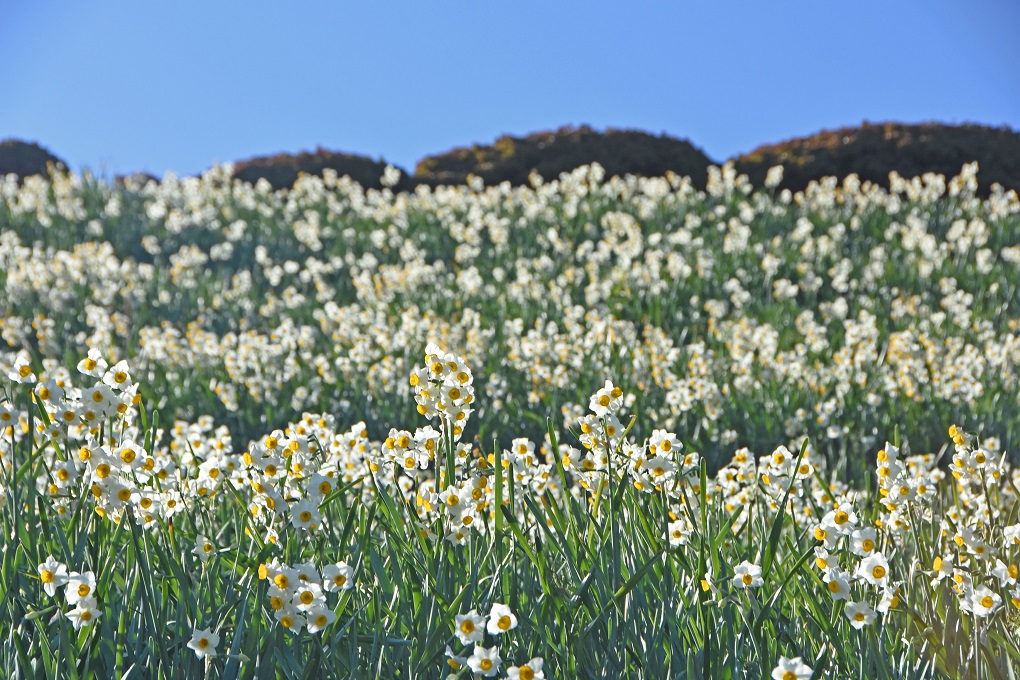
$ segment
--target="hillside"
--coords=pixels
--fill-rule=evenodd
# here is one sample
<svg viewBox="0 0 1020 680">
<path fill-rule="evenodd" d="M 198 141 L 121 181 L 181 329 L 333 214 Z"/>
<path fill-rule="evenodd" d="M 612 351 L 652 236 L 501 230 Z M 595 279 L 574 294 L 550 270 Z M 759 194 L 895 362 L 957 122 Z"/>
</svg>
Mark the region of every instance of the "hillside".
<svg viewBox="0 0 1020 680">
<path fill-rule="evenodd" d="M 979 164 L 979 194 L 987 196 L 993 183 L 1020 191 L 1020 133 L 1010 129 L 976 125 L 865 123 L 858 126 L 838 128 L 759 147 L 731 159 L 739 172 L 747 174 L 753 186 L 762 186 L 769 167 L 784 165 L 782 188 L 801 191 L 813 180 L 832 175 L 841 180 L 853 172 L 861 179 L 887 187 L 891 170 L 907 178 L 933 172 L 952 178 L 964 164 L 977 160 Z M 473 144 L 421 159 L 412 174 L 402 170 L 395 191 L 409 191 L 421 184 L 432 186 L 465 184 L 469 175 L 479 176 L 488 186 L 507 181 L 516 186 L 527 185 L 533 169 L 547 181 L 584 164 L 599 163 L 610 177 L 616 175 L 662 176 L 668 171 L 692 178 L 695 187 L 705 188 L 708 165 L 718 164 L 687 140 L 633 130 L 606 129 L 603 133 L 588 126 L 570 126 L 520 136 L 502 135 L 490 145 Z M 326 168 L 350 177 L 366 188 L 382 188 L 381 179 L 387 164 L 384 160 L 317 147 L 315 151 L 258 156 L 234 163 L 234 176 L 251 184 L 265 178 L 274 189 L 290 188 L 301 174 L 321 175 Z M 62 160 L 38 144 L 9 138 L 0 143 L 0 176 L 13 173 L 22 177 L 47 173 L 48 163 L 66 167 Z"/>
<path fill-rule="evenodd" d="M 707 176 L 706 169 L 712 162 L 703 152 L 687 141 L 665 135 L 655 136 L 641 131 L 609 129 L 601 133 L 587 126 L 567 126 L 557 130 L 532 133 L 524 137 L 502 136 L 491 145 L 474 145 L 427 157 L 419 162 L 413 179 L 434 185 L 464 183 L 469 173 L 479 176 L 489 185 L 507 181 L 516 186 L 525 185 L 532 170 L 536 170 L 544 179 L 552 179 L 579 166 L 596 162 L 602 165 L 608 176 L 630 174 L 645 176 L 661 176 L 670 170 L 692 178 L 696 186 L 704 187 Z"/>
<path fill-rule="evenodd" d="M 902 176 L 911 178 L 931 171 L 950 177 L 958 173 L 963 164 L 978 160 L 980 192 L 986 196 L 992 184 L 997 182 L 1008 189 L 1020 189 L 1020 134 L 1010 129 L 970 124 L 954 126 L 934 123 L 910 124 L 865 122 L 861 126 L 822 131 L 812 135 L 763 146 L 733 159 L 738 170 L 747 174 L 753 184 L 760 187 L 769 168 L 780 163 L 784 166 L 783 188 L 802 190 L 812 180 L 833 175 L 841 179 L 854 172 L 861 178 L 888 187 L 888 173 L 894 170 Z"/>
<path fill-rule="evenodd" d="M 276 189 L 291 187 L 300 174 L 319 175 L 326 169 L 333 169 L 341 176 L 348 175 L 364 187 L 378 189 L 382 187 L 380 180 L 387 165 L 385 161 L 372 159 L 368 157 L 355 154 L 331 151 L 320 147 L 313 152 L 302 152 L 294 154 L 284 153 L 268 156 L 255 157 L 235 163 L 234 177 L 254 184 L 263 177 Z M 396 189 L 408 189 L 414 186 L 406 178 L 407 173 L 402 171 L 402 180 Z"/>
<path fill-rule="evenodd" d="M 47 164 L 66 165 L 62 160 L 38 144 L 15 139 L 0 140 L 0 176 L 15 174 L 22 178 L 34 175 L 47 175 Z"/>
</svg>

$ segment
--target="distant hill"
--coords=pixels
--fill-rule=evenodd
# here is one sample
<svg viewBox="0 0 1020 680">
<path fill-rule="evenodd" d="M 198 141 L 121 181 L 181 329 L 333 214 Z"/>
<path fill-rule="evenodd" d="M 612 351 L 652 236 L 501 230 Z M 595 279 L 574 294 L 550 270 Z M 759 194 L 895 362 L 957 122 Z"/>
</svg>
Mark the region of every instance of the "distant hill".
<svg viewBox="0 0 1020 680">
<path fill-rule="evenodd" d="M 51 163 L 66 168 L 65 162 L 38 144 L 15 139 L 6 139 L 0 142 L 0 177 L 12 173 L 22 178 L 34 175 L 48 175 L 47 165 Z"/>
<path fill-rule="evenodd" d="M 802 191 L 811 180 L 833 175 L 841 180 L 853 172 L 861 178 L 888 187 L 888 173 L 893 170 L 907 178 L 934 171 L 949 178 L 958 174 L 963 164 L 976 160 L 979 164 L 979 191 L 987 195 L 992 183 L 998 182 L 1007 189 L 1020 189 L 1020 133 L 1009 129 L 969 124 L 964 125 L 877 123 L 865 123 L 858 127 L 845 127 L 758 148 L 734 159 L 736 169 L 748 175 L 754 186 L 762 186 L 768 168 L 781 163 L 784 167 L 783 188 Z"/>
<path fill-rule="evenodd" d="M 347 153 L 330 151 L 320 147 L 314 152 L 304 152 L 293 154 L 282 153 L 270 156 L 257 157 L 235 163 L 234 177 L 252 183 L 264 178 L 276 189 L 291 187 L 301 173 L 312 175 L 321 175 L 324 169 L 330 168 L 337 171 L 340 176 L 347 175 L 366 188 L 381 188 L 381 179 L 387 163 L 383 161 L 377 161 L 365 156 Z M 408 181 L 406 172 L 402 171 L 401 183 L 393 189 L 397 190 L 413 188 L 413 183 Z"/>
<path fill-rule="evenodd" d="M 890 170 L 909 178 L 933 171 L 950 177 L 959 173 L 963 164 L 976 160 L 979 164 L 979 193 L 987 195 L 993 182 L 1020 191 L 1020 133 L 1011 129 L 969 124 L 964 125 L 880 123 L 865 122 L 859 126 L 839 128 L 764 146 L 732 159 L 739 172 L 746 173 L 755 186 L 762 186 L 769 167 L 784 165 L 783 189 L 802 190 L 813 180 L 832 175 L 841 180 L 851 173 L 886 187 Z M 411 190 L 417 185 L 455 185 L 465 183 L 469 175 L 480 176 L 488 186 L 507 181 L 514 185 L 527 185 L 533 169 L 548 181 L 581 165 L 599 162 L 609 175 L 663 176 L 668 170 L 691 177 L 696 188 L 705 188 L 708 166 L 715 163 L 687 140 L 633 130 L 608 129 L 601 133 L 588 126 L 567 126 L 556 130 L 537 132 L 521 137 L 503 135 L 490 145 L 477 144 L 426 157 L 419 162 L 412 176 L 403 170 L 394 191 Z M 264 177 L 275 189 L 291 187 L 300 174 L 320 175 L 327 167 L 352 178 L 366 188 L 380 188 L 386 161 L 319 148 L 313 152 L 287 153 L 252 158 L 234 163 L 236 178 L 253 183 Z M 23 177 L 47 173 L 47 163 L 67 167 L 63 161 L 38 144 L 8 138 L 0 143 L 0 176 L 13 173 Z"/>
<path fill-rule="evenodd" d="M 546 180 L 555 179 L 563 172 L 568 172 L 581 165 L 597 162 L 604 167 L 607 176 L 630 174 L 661 177 L 668 170 L 691 177 L 696 186 L 704 187 L 707 180 L 707 168 L 712 162 L 703 152 L 687 141 L 663 135 L 656 136 L 640 131 L 610 129 L 600 133 L 587 126 L 567 126 L 554 131 L 538 132 L 522 137 L 503 135 L 491 145 L 474 145 L 427 157 L 417 164 L 413 179 L 433 185 L 464 183 L 469 173 L 479 176 L 490 186 L 507 180 L 514 185 L 528 184 L 530 171 L 535 170 Z"/>
</svg>

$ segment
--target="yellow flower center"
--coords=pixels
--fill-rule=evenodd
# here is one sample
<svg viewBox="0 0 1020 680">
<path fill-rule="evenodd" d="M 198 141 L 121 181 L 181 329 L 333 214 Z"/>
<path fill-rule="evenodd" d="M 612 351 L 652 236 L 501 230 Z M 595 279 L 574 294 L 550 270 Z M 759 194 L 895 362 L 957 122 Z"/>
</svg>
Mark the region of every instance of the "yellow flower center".
<svg viewBox="0 0 1020 680">
<path fill-rule="evenodd" d="M 512 622 L 510 616 L 504 615 L 497 620 L 497 626 L 500 630 L 505 631 L 509 630 Z"/>
<path fill-rule="evenodd" d="M 493 664 L 490 659 L 485 658 L 480 661 L 479 666 L 483 671 L 488 671 L 492 669 Z"/>
<path fill-rule="evenodd" d="M 40 576 L 42 583 L 52 583 L 55 579 L 55 573 L 51 571 L 47 570 L 42 570 Z"/>
</svg>

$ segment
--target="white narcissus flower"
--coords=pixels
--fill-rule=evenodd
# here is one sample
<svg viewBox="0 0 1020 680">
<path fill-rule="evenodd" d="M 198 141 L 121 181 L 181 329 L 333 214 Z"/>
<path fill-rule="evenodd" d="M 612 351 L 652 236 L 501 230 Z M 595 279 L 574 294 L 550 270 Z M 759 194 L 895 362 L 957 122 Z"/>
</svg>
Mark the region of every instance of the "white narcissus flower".
<svg viewBox="0 0 1020 680">
<path fill-rule="evenodd" d="M 57 561 L 51 554 L 43 563 L 38 566 L 38 571 L 44 590 L 50 597 L 54 597 L 57 588 L 66 585 L 68 581 L 67 566 Z"/>
<path fill-rule="evenodd" d="M 1001 604 L 1002 600 L 1001 596 L 986 586 L 981 586 L 974 589 L 970 599 L 971 609 L 976 616 L 983 617 L 992 615 L 998 608 Z"/>
<path fill-rule="evenodd" d="M 297 529 L 307 529 L 314 530 L 321 521 L 322 518 L 315 503 L 308 499 L 303 499 L 290 507 L 292 524 Z"/>
<path fill-rule="evenodd" d="M 1005 564 L 1002 560 L 997 558 L 995 566 L 992 570 L 992 574 L 1000 583 L 1003 587 L 1016 585 L 1020 572 L 1016 564 Z"/>
<path fill-rule="evenodd" d="M 294 607 L 303 612 L 307 612 L 312 609 L 324 605 L 326 600 L 325 596 L 319 584 L 300 581 L 291 597 L 291 603 Z"/>
<path fill-rule="evenodd" d="M 296 634 L 300 633 L 307 621 L 305 617 L 296 608 L 289 604 L 285 604 L 282 608 L 276 611 L 274 615 L 281 625 Z"/>
<path fill-rule="evenodd" d="M 112 388 L 119 390 L 127 389 L 131 384 L 131 378 L 126 360 L 122 360 L 104 373 L 103 382 Z"/>
<path fill-rule="evenodd" d="M 318 632 L 334 622 L 337 618 L 335 613 L 323 604 L 320 603 L 309 609 L 306 613 L 306 620 L 308 632 L 313 634 Z"/>
<path fill-rule="evenodd" d="M 455 615 L 455 633 L 462 644 L 468 644 L 482 641 L 484 637 L 486 618 L 478 613 L 475 609 L 471 609 L 466 615 Z"/>
<path fill-rule="evenodd" d="M 731 582 L 735 588 L 743 589 L 762 586 L 764 582 L 761 575 L 762 573 L 761 567 L 745 560 L 736 567 Z"/>
<path fill-rule="evenodd" d="M 481 675 L 484 677 L 494 677 L 499 671 L 502 660 L 499 654 L 498 648 L 494 647 L 488 649 L 475 644 L 472 654 L 467 658 L 467 664 L 473 672 Z"/>
<path fill-rule="evenodd" d="M 824 580 L 833 600 L 844 600 L 848 599 L 850 594 L 849 575 L 837 568 L 831 568 L 825 573 Z"/>
<path fill-rule="evenodd" d="M 806 665 L 800 657 L 793 658 L 781 657 L 778 662 L 771 675 L 774 680 L 806 680 L 810 678 L 814 670 Z"/>
<path fill-rule="evenodd" d="M 499 635 L 515 628 L 518 624 L 518 620 L 508 606 L 500 603 L 494 603 L 490 611 L 488 623 L 486 628 L 489 633 L 493 635 Z"/>
<path fill-rule="evenodd" d="M 844 611 L 845 615 L 851 623 L 854 628 L 859 629 L 871 624 L 877 615 L 866 602 L 848 602 Z"/>
<path fill-rule="evenodd" d="M 31 358 L 26 354 L 19 354 L 8 374 L 8 378 L 15 383 L 26 384 L 34 384 L 37 380 L 36 376 L 32 370 L 31 363 Z"/>
<path fill-rule="evenodd" d="M 0 403 L 0 430 L 3 430 L 19 421 L 21 413 L 11 404 L 6 402 L 4 403 Z M 72 411 L 72 419 L 77 420 L 77 413 Z"/>
<path fill-rule="evenodd" d="M 847 535 L 852 533 L 856 527 L 858 519 L 853 507 L 850 503 L 843 503 L 837 508 L 827 513 L 823 519 L 823 523 L 835 527 L 836 531 L 842 535 Z"/>
<path fill-rule="evenodd" d="M 213 542 L 203 535 L 199 534 L 196 538 L 196 546 L 193 552 L 196 554 L 204 565 L 216 551 L 216 548 Z"/>
<path fill-rule="evenodd" d="M 75 608 L 67 612 L 67 617 L 71 620 L 75 630 L 79 630 L 82 626 L 92 625 L 100 618 L 102 614 L 98 609 L 96 598 L 92 596 L 87 596 L 77 600 Z"/>
<path fill-rule="evenodd" d="M 65 594 L 69 604 L 76 605 L 83 598 L 95 596 L 96 581 L 93 572 L 89 571 L 83 573 L 73 572 L 69 574 Z"/>
<path fill-rule="evenodd" d="M 614 412 L 620 408 L 623 404 L 623 392 L 620 388 L 615 386 L 611 381 L 607 380 L 604 387 L 591 396 L 589 404 L 590 410 L 598 417 L 602 417 Z"/>
<path fill-rule="evenodd" d="M 204 658 L 213 656 L 217 653 L 216 648 L 219 643 L 219 636 L 208 629 L 196 629 L 193 633 L 193 635 L 187 646 L 194 651 L 199 658 Z"/>
<path fill-rule="evenodd" d="M 857 577 L 866 581 L 872 585 L 879 586 L 884 585 L 888 578 L 888 562 L 884 555 L 880 552 L 876 552 L 860 562 L 856 573 Z"/>
<path fill-rule="evenodd" d="M 822 546 L 814 547 L 815 561 L 815 567 L 823 571 L 838 567 L 838 557 L 830 554 L 828 550 Z"/>
<path fill-rule="evenodd" d="M 882 598 L 876 608 L 877 611 L 886 615 L 889 610 L 898 607 L 899 603 L 899 584 L 886 584 L 883 590 Z"/>
<path fill-rule="evenodd" d="M 86 357 L 79 362 L 76 369 L 81 373 L 97 379 L 102 379 L 108 367 L 107 363 L 103 358 L 98 349 L 91 348 Z"/>
<path fill-rule="evenodd" d="M 44 401 L 56 404 L 62 401 L 65 396 L 65 391 L 56 381 L 51 379 L 38 384 L 35 389 L 35 393 Z"/>
<path fill-rule="evenodd" d="M 467 657 L 461 656 L 456 656 L 448 644 L 445 651 L 448 664 L 452 670 L 457 671 L 461 669 L 467 662 Z"/>
<path fill-rule="evenodd" d="M 876 530 L 871 527 L 858 529 L 853 532 L 851 539 L 851 550 L 858 556 L 865 557 L 871 554 L 876 549 L 877 534 Z"/>
<path fill-rule="evenodd" d="M 322 572 L 323 584 L 325 590 L 331 592 L 342 590 L 350 590 L 354 585 L 354 569 L 344 562 L 340 562 L 325 566 Z"/>
<path fill-rule="evenodd" d="M 686 544 L 691 531 L 687 522 L 683 519 L 679 519 L 668 524 L 666 536 L 669 542 L 671 547 L 678 547 Z"/>
<path fill-rule="evenodd" d="M 509 680 L 544 680 L 546 677 L 543 670 L 543 665 L 544 661 L 542 657 L 535 657 L 520 666 L 510 666 L 507 670 Z"/>
<path fill-rule="evenodd" d="M 947 578 L 952 578 L 954 571 L 954 556 L 950 555 L 946 557 L 936 556 L 933 561 L 934 578 L 930 581 L 933 588 L 941 581 Z"/>
</svg>

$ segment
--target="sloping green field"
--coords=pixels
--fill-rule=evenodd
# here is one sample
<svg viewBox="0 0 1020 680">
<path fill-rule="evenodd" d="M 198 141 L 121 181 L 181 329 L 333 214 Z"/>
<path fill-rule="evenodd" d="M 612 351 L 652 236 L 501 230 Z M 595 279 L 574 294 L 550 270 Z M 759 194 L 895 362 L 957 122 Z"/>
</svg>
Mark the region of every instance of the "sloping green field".
<svg viewBox="0 0 1020 680">
<path fill-rule="evenodd" d="M 778 169 L 755 190 L 729 166 L 711 169 L 704 193 L 681 177 L 607 179 L 597 164 L 525 187 L 419 187 L 413 194 L 368 190 L 335 175 L 301 178 L 291 191 L 233 181 L 228 167 L 194 178 L 112 185 L 75 174 L 0 183 L 0 369 L 0 521 L 4 535 L 0 582 L 0 666 L 31 677 L 236 677 L 805 678 L 1009 678 L 1019 667 L 1020 473 L 1010 463 L 1020 437 L 1020 201 L 1012 191 L 978 199 L 974 165 L 956 177 L 892 178 L 890 191 L 853 179 L 815 183 L 804 192 L 779 191 Z"/>
</svg>

